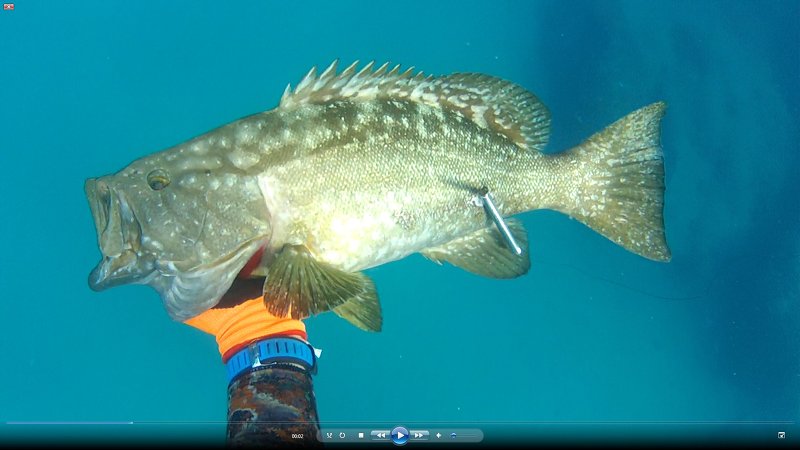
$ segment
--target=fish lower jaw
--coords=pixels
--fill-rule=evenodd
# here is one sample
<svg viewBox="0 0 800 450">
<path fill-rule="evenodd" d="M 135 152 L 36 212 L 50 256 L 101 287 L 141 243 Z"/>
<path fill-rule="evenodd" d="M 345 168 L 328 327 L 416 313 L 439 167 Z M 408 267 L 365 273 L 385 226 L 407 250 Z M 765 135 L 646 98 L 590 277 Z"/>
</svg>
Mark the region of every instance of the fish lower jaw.
<svg viewBox="0 0 800 450">
<path fill-rule="evenodd" d="M 99 291 L 112 287 L 127 284 L 141 284 L 146 283 L 144 280 L 151 276 L 155 271 L 153 264 L 148 262 L 141 254 L 130 249 L 127 249 L 117 255 L 111 256 L 104 256 L 103 260 L 99 263 L 91 273 L 89 277 L 89 285 L 92 290 Z"/>
</svg>

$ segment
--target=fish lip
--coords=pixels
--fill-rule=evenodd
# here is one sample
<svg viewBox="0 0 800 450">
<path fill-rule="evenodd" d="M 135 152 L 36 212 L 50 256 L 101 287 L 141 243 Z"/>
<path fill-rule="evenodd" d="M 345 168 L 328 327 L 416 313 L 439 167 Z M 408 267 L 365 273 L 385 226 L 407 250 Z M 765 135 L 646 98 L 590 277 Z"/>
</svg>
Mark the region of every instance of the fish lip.
<svg viewBox="0 0 800 450">
<path fill-rule="evenodd" d="M 94 220 L 98 243 L 101 242 L 103 231 L 107 228 L 109 217 L 109 210 L 111 206 L 110 191 L 107 184 L 96 178 L 90 178 L 85 181 L 84 189 L 86 194 L 93 219 Z"/>
<path fill-rule="evenodd" d="M 88 281 L 89 286 L 93 291 L 98 292 L 103 290 L 109 287 L 105 282 L 108 269 L 108 258 L 104 258 L 91 272 L 89 276 Z"/>
</svg>

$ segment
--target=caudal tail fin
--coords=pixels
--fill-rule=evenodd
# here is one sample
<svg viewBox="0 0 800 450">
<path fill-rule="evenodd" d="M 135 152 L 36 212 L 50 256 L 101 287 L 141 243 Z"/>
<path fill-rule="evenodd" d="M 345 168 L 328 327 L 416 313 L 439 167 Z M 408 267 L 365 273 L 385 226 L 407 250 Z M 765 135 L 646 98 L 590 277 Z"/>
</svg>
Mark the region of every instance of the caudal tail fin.
<svg viewBox="0 0 800 450">
<path fill-rule="evenodd" d="M 660 141 L 660 123 L 667 105 L 663 102 L 657 102 L 633 112 L 593 136 L 577 147 L 562 155 L 574 170 L 571 174 L 577 195 L 572 197 L 576 202 L 564 211 L 628 250 L 652 260 L 669 261 L 671 257 L 666 241 L 663 217 L 664 193 L 664 172 L 662 152 Z"/>
</svg>

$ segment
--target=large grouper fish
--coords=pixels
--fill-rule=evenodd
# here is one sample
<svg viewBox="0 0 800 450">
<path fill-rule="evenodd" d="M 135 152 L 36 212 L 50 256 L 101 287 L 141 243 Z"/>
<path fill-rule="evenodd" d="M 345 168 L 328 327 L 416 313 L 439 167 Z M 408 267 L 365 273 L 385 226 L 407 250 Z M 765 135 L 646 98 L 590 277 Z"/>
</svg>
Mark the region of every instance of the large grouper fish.
<svg viewBox="0 0 800 450">
<path fill-rule="evenodd" d="M 418 252 L 436 263 L 446 262 L 476 274 L 494 278 L 512 278 L 525 274 L 530 266 L 526 232 L 521 222 L 509 216 L 535 209 L 553 209 L 575 218 L 629 251 L 656 261 L 670 260 L 663 224 L 664 171 L 659 129 L 666 105 L 659 101 L 631 113 L 571 150 L 555 154 L 543 154 L 550 130 L 550 113 L 535 95 L 511 82 L 475 72 L 435 77 L 383 65 L 377 68 L 371 63 L 358 70 L 356 62 L 337 74 L 336 61 L 320 74 L 313 68 L 293 90 L 288 85 L 277 108 L 237 120 L 184 143 L 137 160 L 116 174 L 86 180 L 85 189 L 95 222 L 102 259 L 88 279 L 93 290 L 129 283 L 148 284 L 158 291 L 171 318 L 182 321 L 215 307 L 237 277 L 264 277 L 263 295 L 270 314 L 300 319 L 330 310 L 362 329 L 380 331 L 382 319 L 376 288 L 362 271 Z M 501 220 L 492 222 L 481 200 L 491 198 Z M 508 247 L 511 238 L 520 251 Z"/>
</svg>

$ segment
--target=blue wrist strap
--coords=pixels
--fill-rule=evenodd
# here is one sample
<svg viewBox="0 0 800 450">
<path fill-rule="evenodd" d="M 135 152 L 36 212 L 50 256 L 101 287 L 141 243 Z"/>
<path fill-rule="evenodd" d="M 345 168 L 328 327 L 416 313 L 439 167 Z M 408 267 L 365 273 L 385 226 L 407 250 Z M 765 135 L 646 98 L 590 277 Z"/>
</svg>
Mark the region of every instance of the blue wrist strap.
<svg viewBox="0 0 800 450">
<path fill-rule="evenodd" d="M 273 365 L 279 363 L 289 363 L 301 366 L 313 374 L 316 368 L 316 357 L 312 346 L 298 339 L 280 337 L 278 338 L 270 338 L 254 342 L 233 355 L 226 364 L 229 384 L 237 376 L 246 370 Z"/>
</svg>

